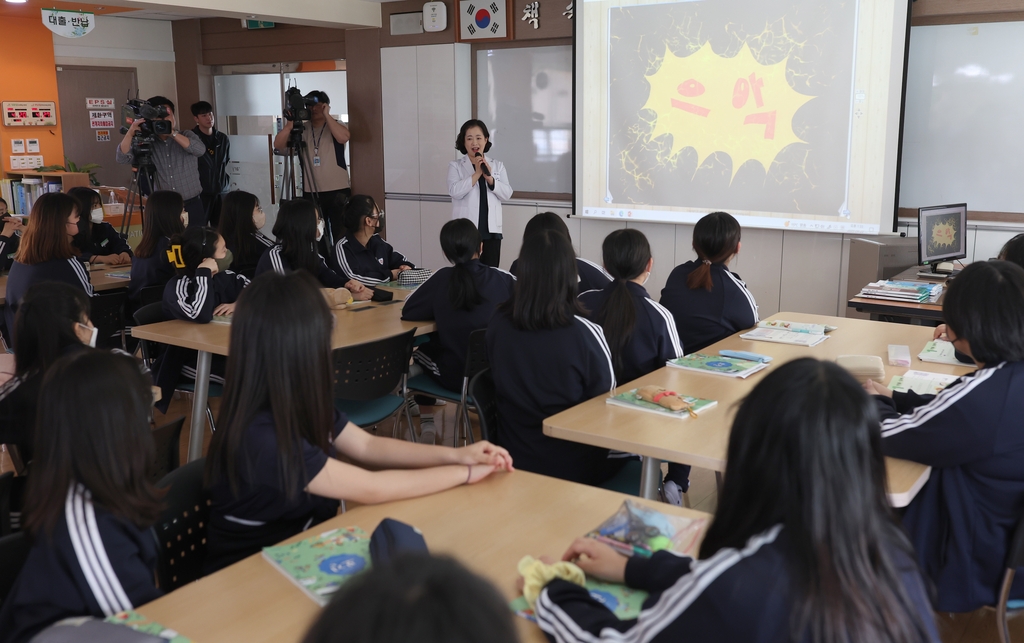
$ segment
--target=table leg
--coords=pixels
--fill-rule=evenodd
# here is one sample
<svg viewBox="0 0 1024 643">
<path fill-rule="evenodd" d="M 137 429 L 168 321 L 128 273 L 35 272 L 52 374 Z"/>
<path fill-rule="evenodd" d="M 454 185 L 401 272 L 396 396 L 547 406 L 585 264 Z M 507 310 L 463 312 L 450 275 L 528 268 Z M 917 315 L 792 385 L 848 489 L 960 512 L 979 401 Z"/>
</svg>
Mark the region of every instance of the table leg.
<svg viewBox="0 0 1024 643">
<path fill-rule="evenodd" d="M 661 461 L 655 458 L 644 456 L 642 460 L 641 482 L 640 489 L 640 497 L 655 500 L 659 499 L 659 489 L 661 482 Z"/>
<path fill-rule="evenodd" d="M 720 494 L 722 489 L 723 481 L 722 472 L 716 471 L 715 470 L 716 487 L 716 491 Z"/>
<path fill-rule="evenodd" d="M 195 392 L 193 398 L 193 402 L 188 453 L 188 461 L 191 462 L 202 457 L 203 440 L 207 421 L 206 409 L 207 409 L 209 385 L 212 362 L 212 353 L 199 350 L 196 367 Z"/>
</svg>

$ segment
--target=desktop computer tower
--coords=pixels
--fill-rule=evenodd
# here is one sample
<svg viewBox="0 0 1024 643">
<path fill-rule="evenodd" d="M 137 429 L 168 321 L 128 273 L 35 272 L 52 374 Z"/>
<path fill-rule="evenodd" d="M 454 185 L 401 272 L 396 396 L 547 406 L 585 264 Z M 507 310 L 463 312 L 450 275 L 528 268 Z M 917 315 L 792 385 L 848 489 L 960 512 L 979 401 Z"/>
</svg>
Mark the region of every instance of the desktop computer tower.
<svg viewBox="0 0 1024 643">
<path fill-rule="evenodd" d="M 850 242 L 846 300 L 856 296 L 864 286 L 871 282 L 885 279 L 889 279 L 908 268 L 918 265 L 918 246 L 916 237 L 880 236 L 851 237 Z M 860 313 L 851 308 L 846 308 L 846 317 L 869 319 L 870 314 Z"/>
</svg>

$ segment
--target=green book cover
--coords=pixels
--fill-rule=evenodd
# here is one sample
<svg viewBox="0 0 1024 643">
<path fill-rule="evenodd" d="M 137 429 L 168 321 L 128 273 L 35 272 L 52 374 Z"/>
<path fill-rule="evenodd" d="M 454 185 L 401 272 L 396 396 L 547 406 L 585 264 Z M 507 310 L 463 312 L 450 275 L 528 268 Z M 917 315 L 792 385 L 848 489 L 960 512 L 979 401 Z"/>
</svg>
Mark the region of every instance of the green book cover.
<svg viewBox="0 0 1024 643">
<path fill-rule="evenodd" d="M 389 288 L 401 290 L 414 290 L 419 287 L 420 283 L 414 284 L 400 284 L 397 280 L 393 280 L 379 285 Z"/>
<path fill-rule="evenodd" d="M 329 531 L 317 536 L 294 543 L 263 548 L 263 557 L 272 564 L 311 598 L 322 606 L 326 605 L 332 595 L 349 579 L 370 566 L 369 539 L 364 531 L 357 527 L 347 527 Z"/>
<path fill-rule="evenodd" d="M 179 634 L 175 631 L 167 628 L 160 624 L 153 621 L 133 610 L 129 610 L 116 614 L 105 619 L 106 622 L 123 625 L 141 633 L 158 637 L 173 643 L 193 643 L 192 640 Z"/>
<path fill-rule="evenodd" d="M 637 388 L 606 398 L 606 403 L 679 418 L 687 418 L 691 415 L 687 410 L 673 411 L 659 405 L 641 399 L 636 395 Z M 717 401 L 682 395 L 678 395 L 685 401 L 692 404 L 694 412 L 699 414 L 717 405 Z"/>
<path fill-rule="evenodd" d="M 742 378 L 768 367 L 767 363 L 730 357 L 700 353 L 693 353 L 667 362 L 668 366 L 684 369 Z"/>
<path fill-rule="evenodd" d="M 630 588 L 624 585 L 608 583 L 588 578 L 584 586 L 590 593 L 591 597 L 604 605 L 620 619 L 625 620 L 637 618 L 641 612 L 643 603 L 648 596 L 647 592 Z M 522 595 L 510 602 L 510 609 L 517 615 L 531 621 L 536 622 L 534 611 Z"/>
<path fill-rule="evenodd" d="M 112 271 L 106 273 L 107 277 L 122 279 L 131 279 L 131 271 Z"/>
</svg>

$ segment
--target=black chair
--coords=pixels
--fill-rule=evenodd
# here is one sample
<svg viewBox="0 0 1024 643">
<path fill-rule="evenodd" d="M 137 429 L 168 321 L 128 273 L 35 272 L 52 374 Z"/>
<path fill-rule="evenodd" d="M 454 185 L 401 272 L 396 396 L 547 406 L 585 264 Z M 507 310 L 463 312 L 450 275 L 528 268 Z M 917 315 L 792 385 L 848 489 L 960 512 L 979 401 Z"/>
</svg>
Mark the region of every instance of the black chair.
<svg viewBox="0 0 1024 643">
<path fill-rule="evenodd" d="M 201 577 L 207 549 L 207 533 L 210 509 L 209 496 L 203 485 L 205 458 L 200 458 L 177 469 L 166 476 L 158 483 L 158 487 L 169 489 L 164 499 L 166 508 L 154 526 L 153 531 L 158 547 L 157 580 L 160 587 L 166 594 Z"/>
<path fill-rule="evenodd" d="M 443 399 L 457 404 L 456 430 L 453 445 L 457 447 L 461 436 L 465 442 L 473 443 L 473 437 L 468 410 L 469 405 L 475 405 L 472 396 L 468 395 L 468 386 L 471 378 L 489 366 L 486 343 L 486 329 L 479 329 L 470 333 L 461 392 L 457 393 L 443 387 L 425 373 L 408 379 L 408 387 L 411 394 L 419 393 L 431 397 Z"/>
<path fill-rule="evenodd" d="M 486 368 L 474 376 L 470 381 L 468 387 L 468 393 L 476 408 L 479 419 L 482 439 L 498 444 L 498 427 L 499 417 L 497 405 L 497 391 L 490 368 Z"/>
<path fill-rule="evenodd" d="M 96 343 L 99 348 L 125 348 L 124 322 L 124 309 L 127 298 L 127 293 L 124 289 L 107 292 L 95 292 L 91 300 L 91 310 L 90 317 L 93 324 L 98 330 Z M 117 336 L 117 340 L 112 339 Z"/>
<path fill-rule="evenodd" d="M 1007 621 L 1009 617 L 1016 616 L 1024 611 L 1024 600 L 1010 600 L 1009 596 L 1017 568 L 1024 567 L 1024 515 L 1022 515 L 1015 528 L 1007 555 L 1003 577 L 995 609 L 997 614 L 999 638 L 1000 643 L 1011 643 Z"/>
<path fill-rule="evenodd" d="M 20 532 L 0 538 L 0 605 L 7 598 L 19 574 L 27 559 L 30 549 L 30 545 L 27 533 Z"/>
<path fill-rule="evenodd" d="M 156 285 L 144 287 L 139 291 L 139 305 L 142 307 L 155 303 L 161 303 L 165 286 L 163 285 Z"/>
<path fill-rule="evenodd" d="M 15 477 L 13 472 L 0 473 L 0 537 L 6 536 L 12 533 L 12 529 L 10 513 L 11 507 L 11 496 Z"/>
<path fill-rule="evenodd" d="M 152 431 L 152 435 L 155 445 L 155 471 L 153 477 L 154 482 L 161 480 L 167 475 L 178 468 L 180 464 L 180 435 L 186 418 L 182 416 Z"/>
<path fill-rule="evenodd" d="M 396 423 L 392 433 L 396 438 L 400 418 L 399 412 L 404 409 L 408 421 L 411 439 L 415 441 L 405 381 L 412 354 L 415 328 L 407 332 L 380 340 L 333 350 L 334 394 L 336 407 L 347 415 L 349 420 L 360 427 L 373 426 L 394 415 Z"/>
</svg>

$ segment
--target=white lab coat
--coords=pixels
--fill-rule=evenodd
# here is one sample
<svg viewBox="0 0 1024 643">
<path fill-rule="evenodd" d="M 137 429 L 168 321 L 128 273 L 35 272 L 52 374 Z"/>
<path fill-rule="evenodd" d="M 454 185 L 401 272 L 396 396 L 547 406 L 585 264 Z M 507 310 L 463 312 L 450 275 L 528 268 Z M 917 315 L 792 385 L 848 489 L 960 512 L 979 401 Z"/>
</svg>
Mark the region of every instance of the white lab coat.
<svg viewBox="0 0 1024 643">
<path fill-rule="evenodd" d="M 453 206 L 452 218 L 468 218 L 474 223 L 478 225 L 480 204 L 479 185 L 471 180 L 475 171 L 470 159 L 467 155 L 449 163 L 447 182 Z M 495 183 L 493 189 L 488 189 L 487 195 L 488 211 L 488 230 L 492 233 L 502 233 L 502 219 L 501 202 L 511 198 L 513 191 L 502 163 L 485 155 L 485 159 L 491 169 Z"/>
</svg>

